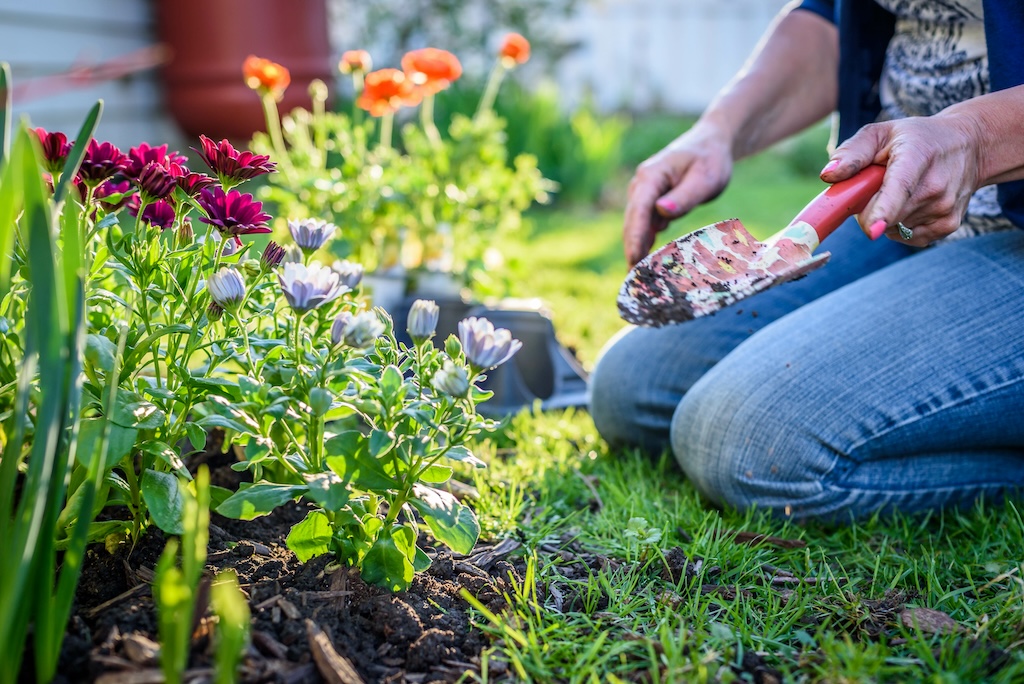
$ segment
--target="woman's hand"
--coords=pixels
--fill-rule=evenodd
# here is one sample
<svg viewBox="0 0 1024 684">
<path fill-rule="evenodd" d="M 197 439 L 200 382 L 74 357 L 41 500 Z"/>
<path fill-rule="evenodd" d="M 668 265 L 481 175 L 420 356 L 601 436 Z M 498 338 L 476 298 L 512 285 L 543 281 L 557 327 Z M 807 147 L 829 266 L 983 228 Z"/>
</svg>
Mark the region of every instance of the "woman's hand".
<svg viewBox="0 0 1024 684">
<path fill-rule="evenodd" d="M 873 240 L 883 234 L 891 239 L 915 246 L 923 247 L 954 232 L 961 225 L 971 195 L 983 184 L 984 172 L 981 165 L 979 132 L 970 117 L 942 113 L 929 117 L 914 117 L 867 125 L 838 147 L 821 174 L 821 179 L 831 184 L 848 178 L 867 165 L 878 164 L 888 166 L 880 189 L 858 216 L 859 223 Z M 899 222 L 913 231 L 909 241 L 901 236 L 898 227 Z"/>
<path fill-rule="evenodd" d="M 656 234 L 666 228 L 671 220 L 683 216 L 695 207 L 716 197 L 723 191 L 731 178 L 733 161 L 731 139 L 709 124 L 699 123 L 639 166 L 629 185 L 623 233 L 625 255 L 630 267 L 646 256 L 654 243 Z"/>
</svg>

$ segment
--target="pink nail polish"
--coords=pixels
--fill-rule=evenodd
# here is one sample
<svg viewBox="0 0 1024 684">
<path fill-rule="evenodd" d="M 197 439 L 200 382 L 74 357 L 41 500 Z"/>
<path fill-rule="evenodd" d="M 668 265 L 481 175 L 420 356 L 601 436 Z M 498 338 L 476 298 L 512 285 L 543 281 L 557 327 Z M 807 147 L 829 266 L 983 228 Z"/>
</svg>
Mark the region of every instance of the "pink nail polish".
<svg viewBox="0 0 1024 684">
<path fill-rule="evenodd" d="M 824 166 L 819 175 L 823 175 L 835 170 L 839 165 L 839 160 L 831 160 Z"/>
<path fill-rule="evenodd" d="M 667 199 L 661 199 L 656 202 L 656 206 L 664 213 L 676 213 L 678 210 L 678 205 L 672 201 Z"/>
<path fill-rule="evenodd" d="M 880 238 L 885 231 L 888 224 L 883 220 L 879 220 L 870 225 L 868 231 L 869 237 L 873 240 Z"/>
</svg>

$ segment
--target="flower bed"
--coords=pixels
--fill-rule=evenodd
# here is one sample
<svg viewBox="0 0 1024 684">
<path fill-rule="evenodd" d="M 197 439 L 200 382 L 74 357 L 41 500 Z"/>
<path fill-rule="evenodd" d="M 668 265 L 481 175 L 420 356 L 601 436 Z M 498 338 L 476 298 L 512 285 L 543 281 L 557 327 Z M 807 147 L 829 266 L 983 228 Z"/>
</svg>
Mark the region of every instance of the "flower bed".
<svg viewBox="0 0 1024 684">
<path fill-rule="evenodd" d="M 299 621 L 291 591 L 330 591 L 340 581 L 374 605 L 397 605 L 388 592 L 408 590 L 418 580 L 426 604 L 455 606 L 460 585 L 482 592 L 480 578 L 459 581 L 444 547 L 464 558 L 473 552 L 480 530 L 476 515 L 448 484 L 455 470 L 485 467 L 471 450 L 474 438 L 498 425 L 476 411 L 491 394 L 478 386 L 486 373 L 509 360 L 522 344 L 483 318 L 466 318 L 440 346 L 433 342 L 440 309 L 432 300 L 417 300 L 408 313 L 408 344 L 398 341 L 389 312 L 371 307 L 362 289 L 363 266 L 346 260 L 324 266 L 314 257 L 340 230 L 323 218 L 298 216 L 288 220 L 289 244 L 256 243 L 273 219 L 243 186 L 254 178 L 293 168 L 289 156 L 279 160 L 202 136 L 194 150 L 205 169 L 165 146 L 142 144 L 125 152 L 92 136 L 103 109 L 99 103 L 76 135 L 0 124 L 0 243 L 8 257 L 0 274 L 4 344 L 0 362 L 4 449 L 0 466 L 0 534 L 19 560 L 0 570 L 0 641 L 6 648 L 0 682 L 17 681 L 21 658 L 33 662 L 38 681 L 50 681 L 57 669 L 68 618 L 76 638 L 130 615 L 141 614 L 141 634 L 113 631 L 85 655 L 88 666 L 65 650 L 63 675 L 159 665 L 167 681 L 180 681 L 190 664 L 209 662 L 219 681 L 261 681 L 260 667 L 293 669 L 290 664 L 342 662 L 319 634 L 315 612 L 307 611 L 306 646 L 279 651 L 291 636 L 264 634 L 262 662 L 249 650 L 250 616 L 269 607 Z M 246 77 L 269 105 L 288 73 L 259 60 L 245 65 Z M 438 73 L 437 53 L 422 52 L 389 81 Z M 465 668 L 480 648 L 456 651 L 430 630 L 427 640 Z M 110 597 L 110 561 L 125 566 L 128 594 Z M 210 435 L 220 434 L 231 456 L 210 473 Z M 439 80 L 426 79 L 402 97 L 433 97 Z M 152 583 L 150 603 L 133 603 L 139 578 Z M 270 516 L 265 533 L 277 541 L 254 539 L 252 521 Z M 435 564 L 439 584 L 415 578 Z M 439 664 L 422 654 L 414 671 Z M 210 521 L 211 511 L 244 525 Z M 86 596 L 74 595 L 84 568 Z M 6 66 L 0 73 L 0 92 L 8 93 Z M 269 564 L 251 564 L 255 554 L 274 558 Z M 155 657 L 145 635 L 161 644 Z"/>
</svg>

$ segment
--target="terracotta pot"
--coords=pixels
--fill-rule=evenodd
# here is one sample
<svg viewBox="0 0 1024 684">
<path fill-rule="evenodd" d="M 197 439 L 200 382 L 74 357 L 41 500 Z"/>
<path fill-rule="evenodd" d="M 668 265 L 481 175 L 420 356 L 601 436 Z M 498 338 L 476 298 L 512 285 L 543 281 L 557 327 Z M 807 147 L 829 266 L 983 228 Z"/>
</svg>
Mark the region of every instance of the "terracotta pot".
<svg viewBox="0 0 1024 684">
<path fill-rule="evenodd" d="M 170 61 L 163 70 L 167 107 L 184 132 L 193 137 L 203 134 L 215 139 L 248 140 L 255 131 L 265 129 L 264 117 L 258 96 L 244 84 L 241 69 L 245 57 L 254 55 L 280 63 L 290 70 L 291 82 L 279 107 L 283 114 L 298 106 L 309 108 L 311 103 L 307 87 L 315 77 L 330 83 L 334 68 L 328 36 L 326 0 L 156 0 L 158 37 L 171 51 Z"/>
</svg>

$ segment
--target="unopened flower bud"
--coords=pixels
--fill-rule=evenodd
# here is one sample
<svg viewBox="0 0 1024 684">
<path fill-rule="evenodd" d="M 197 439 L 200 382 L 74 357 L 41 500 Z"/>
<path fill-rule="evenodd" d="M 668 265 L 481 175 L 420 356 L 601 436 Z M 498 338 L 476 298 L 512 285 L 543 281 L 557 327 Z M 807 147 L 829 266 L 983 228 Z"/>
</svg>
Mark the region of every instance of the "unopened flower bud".
<svg viewBox="0 0 1024 684">
<path fill-rule="evenodd" d="M 359 285 L 362 280 L 364 272 L 364 267 L 360 264 L 346 260 L 336 260 L 332 265 L 332 270 L 339 275 L 341 282 L 353 290 Z"/>
<path fill-rule="evenodd" d="M 193 228 L 190 219 L 187 217 L 182 220 L 176 235 L 176 247 L 179 249 L 184 249 L 192 245 L 195 237 Z"/>
<path fill-rule="evenodd" d="M 324 415 L 330 410 L 333 400 L 333 396 L 331 392 L 324 388 L 316 387 L 311 390 L 309 396 L 309 405 L 314 415 L 318 417 Z"/>
<path fill-rule="evenodd" d="M 229 267 L 222 267 L 218 272 L 210 276 L 206 283 L 206 287 L 210 294 L 213 301 L 221 307 L 230 310 L 239 305 L 245 295 L 246 285 L 241 275 L 236 269 Z"/>
<path fill-rule="evenodd" d="M 223 307 L 222 307 L 215 302 L 211 302 L 207 308 L 207 319 L 212 322 L 219 321 L 223 317 L 224 311 Z"/>
<path fill-rule="evenodd" d="M 342 74 L 359 73 L 364 73 L 369 72 L 372 68 L 372 59 L 368 52 L 364 50 L 350 50 L 343 53 L 338 65 L 339 70 Z"/>
<path fill-rule="evenodd" d="M 492 323 L 485 318 L 469 317 L 458 324 L 459 338 L 466 356 L 472 366 L 479 370 L 488 370 L 501 365 L 511 358 L 523 345 L 519 340 L 512 338 L 509 330 L 503 328 L 495 329 Z"/>
<path fill-rule="evenodd" d="M 285 255 L 285 248 L 273 241 L 270 241 L 263 252 L 260 260 L 260 264 L 264 269 L 269 270 L 274 268 L 280 265 Z"/>
<path fill-rule="evenodd" d="M 310 96 L 313 101 L 324 102 L 328 99 L 328 86 L 320 79 L 314 79 L 310 82 L 309 91 Z"/>
<path fill-rule="evenodd" d="M 336 345 L 341 344 L 358 349 L 366 349 L 373 345 L 374 341 L 385 332 L 385 324 L 372 312 L 364 312 L 354 315 L 349 312 L 343 312 L 335 317 L 331 332 L 332 342 Z"/>
<path fill-rule="evenodd" d="M 263 273 L 263 269 L 260 261 L 254 258 L 248 258 L 241 262 L 239 265 L 245 275 L 255 279 L 260 277 Z"/>
<path fill-rule="evenodd" d="M 435 374 L 431 381 L 432 386 L 436 389 L 451 396 L 459 398 L 465 397 L 469 388 L 469 383 L 467 371 L 465 368 L 456 364 L 450 360 L 446 360 L 441 368 Z"/>
<path fill-rule="evenodd" d="M 408 315 L 407 324 L 407 330 L 412 340 L 417 343 L 428 339 L 434 335 L 439 317 L 439 306 L 432 300 L 425 300 L 419 299 L 413 302 Z"/>
</svg>

